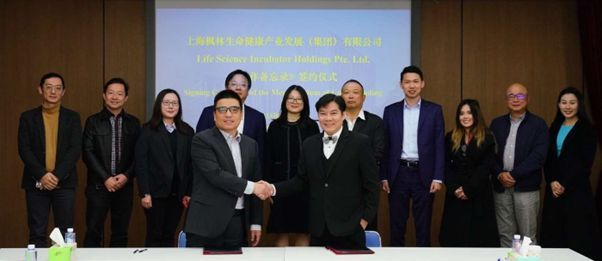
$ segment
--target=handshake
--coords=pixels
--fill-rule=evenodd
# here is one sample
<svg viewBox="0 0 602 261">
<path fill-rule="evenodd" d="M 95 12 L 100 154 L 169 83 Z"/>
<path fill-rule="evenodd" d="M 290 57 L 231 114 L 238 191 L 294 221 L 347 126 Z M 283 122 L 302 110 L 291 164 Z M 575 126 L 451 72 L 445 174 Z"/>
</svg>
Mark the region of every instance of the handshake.
<svg viewBox="0 0 602 261">
<path fill-rule="evenodd" d="M 273 185 L 268 183 L 268 182 L 262 180 L 255 183 L 253 193 L 255 195 L 262 200 L 265 200 L 271 198 L 271 197 L 274 193 L 274 189 Z"/>
</svg>

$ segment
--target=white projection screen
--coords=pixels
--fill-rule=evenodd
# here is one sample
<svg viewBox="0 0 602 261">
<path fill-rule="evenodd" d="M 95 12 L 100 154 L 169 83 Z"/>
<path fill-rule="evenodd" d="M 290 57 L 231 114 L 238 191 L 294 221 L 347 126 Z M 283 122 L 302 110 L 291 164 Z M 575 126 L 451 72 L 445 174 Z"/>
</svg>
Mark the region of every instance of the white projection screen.
<svg viewBox="0 0 602 261">
<path fill-rule="evenodd" d="M 244 1 L 194 1 L 156 0 L 152 9 L 154 21 L 151 43 L 150 76 L 149 85 L 154 95 L 166 88 L 176 89 L 181 97 L 184 120 L 194 127 L 203 108 L 212 104 L 215 94 L 224 89 L 225 75 L 238 68 L 246 71 L 252 76 L 252 84 L 246 104 L 264 113 L 268 122 L 278 117 L 283 93 L 291 85 L 300 85 L 309 93 L 311 117 L 316 119 L 315 101 L 325 93 L 340 93 L 341 84 L 350 79 L 356 79 L 363 84 L 367 96 L 364 109 L 381 116 L 386 105 L 404 98 L 399 86 L 399 74 L 403 68 L 411 63 L 412 24 L 410 0 L 394 1 L 347 0 L 301 1 L 282 0 Z"/>
</svg>

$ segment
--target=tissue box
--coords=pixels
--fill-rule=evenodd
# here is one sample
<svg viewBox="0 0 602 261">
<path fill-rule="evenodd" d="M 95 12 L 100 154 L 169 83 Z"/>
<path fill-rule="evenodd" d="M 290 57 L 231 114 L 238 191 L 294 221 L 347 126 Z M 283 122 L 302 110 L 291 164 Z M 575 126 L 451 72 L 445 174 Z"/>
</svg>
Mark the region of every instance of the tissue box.
<svg viewBox="0 0 602 261">
<path fill-rule="evenodd" d="M 512 251 L 508 253 L 508 257 L 507 260 L 510 261 L 540 261 L 540 257 L 538 256 L 521 256 L 519 253 Z"/>
<path fill-rule="evenodd" d="M 53 246 L 48 249 L 48 260 L 51 261 L 71 261 L 72 247 L 68 246 L 63 247 Z"/>
</svg>

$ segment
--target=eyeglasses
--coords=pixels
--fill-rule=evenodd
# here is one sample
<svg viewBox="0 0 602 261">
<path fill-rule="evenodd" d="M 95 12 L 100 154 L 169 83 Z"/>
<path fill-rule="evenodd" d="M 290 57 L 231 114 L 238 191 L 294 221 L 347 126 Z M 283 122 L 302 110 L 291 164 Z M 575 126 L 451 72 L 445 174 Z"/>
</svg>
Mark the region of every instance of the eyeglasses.
<svg viewBox="0 0 602 261">
<path fill-rule="evenodd" d="M 506 96 L 507 100 L 512 100 L 516 99 L 521 100 L 525 100 L 527 96 L 527 94 L 522 93 L 514 94 L 510 93 L 512 94 L 507 94 Z"/>
<path fill-rule="evenodd" d="M 215 109 L 218 113 L 223 114 L 227 113 L 229 111 L 233 114 L 238 113 L 241 111 L 241 107 L 239 106 L 228 106 L 230 107 L 224 106 L 219 106 L 221 107 L 216 107 Z"/>
<path fill-rule="evenodd" d="M 303 103 L 303 99 L 301 98 L 287 98 L 287 100 L 285 100 L 289 103 L 296 103 L 301 104 Z"/>
<path fill-rule="evenodd" d="M 162 101 L 161 104 L 166 107 L 170 106 L 170 105 L 174 107 L 178 107 L 179 105 L 180 104 L 176 101 Z"/>
</svg>

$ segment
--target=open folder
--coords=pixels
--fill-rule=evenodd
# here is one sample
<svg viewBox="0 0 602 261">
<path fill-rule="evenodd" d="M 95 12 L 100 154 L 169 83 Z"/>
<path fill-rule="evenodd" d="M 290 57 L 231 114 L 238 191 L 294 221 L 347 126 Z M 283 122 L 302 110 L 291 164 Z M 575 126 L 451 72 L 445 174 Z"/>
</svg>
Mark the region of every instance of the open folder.
<svg viewBox="0 0 602 261">
<path fill-rule="evenodd" d="M 375 254 L 373 253 L 375 252 L 368 248 L 358 249 L 344 249 L 327 246 L 326 249 L 328 249 L 334 253 L 338 255 L 344 255 L 363 254 Z"/>
<path fill-rule="evenodd" d="M 206 255 L 224 255 L 241 254 L 243 253 L 241 247 L 237 247 L 223 248 L 225 247 L 219 248 L 215 248 L 207 247 L 203 249 L 203 254 Z"/>
</svg>

